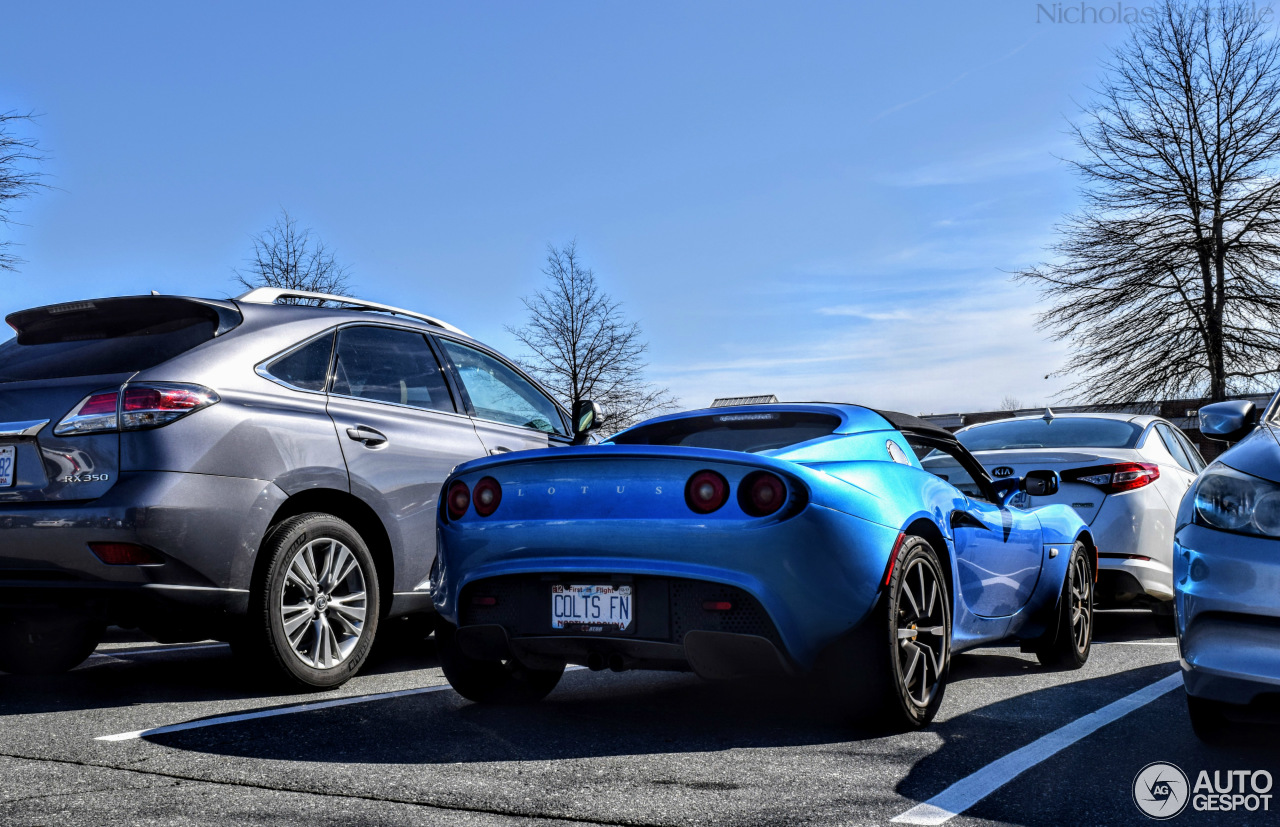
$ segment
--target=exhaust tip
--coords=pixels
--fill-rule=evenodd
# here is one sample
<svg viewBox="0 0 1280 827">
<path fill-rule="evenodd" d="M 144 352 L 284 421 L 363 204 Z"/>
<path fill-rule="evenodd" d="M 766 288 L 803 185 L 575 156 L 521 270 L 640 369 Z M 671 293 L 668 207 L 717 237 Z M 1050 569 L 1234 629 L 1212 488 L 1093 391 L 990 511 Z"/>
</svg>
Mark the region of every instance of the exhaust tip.
<svg viewBox="0 0 1280 827">
<path fill-rule="evenodd" d="M 606 664 L 604 656 L 597 652 L 593 652 L 588 655 L 587 662 L 587 667 L 592 671 L 601 671 L 606 668 Z"/>
<path fill-rule="evenodd" d="M 610 670 L 616 673 L 625 671 L 628 669 L 628 665 L 622 655 L 615 653 L 609 656 L 608 661 L 608 665 Z"/>
</svg>

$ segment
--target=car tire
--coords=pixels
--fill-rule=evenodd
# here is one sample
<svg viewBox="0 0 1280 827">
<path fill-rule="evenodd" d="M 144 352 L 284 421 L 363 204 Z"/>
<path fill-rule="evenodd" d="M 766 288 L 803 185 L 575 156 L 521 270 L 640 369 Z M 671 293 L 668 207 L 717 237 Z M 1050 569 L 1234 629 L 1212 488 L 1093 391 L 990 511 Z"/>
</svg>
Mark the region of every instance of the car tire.
<svg viewBox="0 0 1280 827">
<path fill-rule="evenodd" d="M 22 675 L 42 675 L 62 673 L 71 670 L 85 661 L 101 640 L 106 627 L 100 622 L 77 618 L 20 615 L 7 617 L 0 623 L 0 671 Z"/>
<path fill-rule="evenodd" d="M 371 553 L 358 533 L 346 522 L 326 513 L 308 513 L 285 520 L 270 531 L 260 553 L 262 565 L 251 593 L 249 610 L 244 627 L 231 639 L 234 654 L 256 666 L 262 666 L 286 684 L 309 689 L 326 689 L 339 686 L 355 675 L 367 659 L 375 638 L 381 609 L 378 575 Z"/>
<path fill-rule="evenodd" d="M 1086 663 L 1090 654 L 1094 621 L 1094 581 L 1084 543 L 1077 541 L 1073 546 L 1054 618 L 1054 622 L 1034 647 L 1039 662 L 1046 667 L 1061 669 L 1078 669 Z"/>
<path fill-rule="evenodd" d="M 950 669 L 951 639 L 950 577 L 945 576 L 937 554 L 926 539 L 909 535 L 903 540 L 888 584 L 870 616 L 834 650 L 833 662 L 827 668 L 836 700 L 855 722 L 872 729 L 896 732 L 918 729 L 932 721 L 942 702 Z"/>
<path fill-rule="evenodd" d="M 1209 745 L 1221 745 L 1229 740 L 1231 724 L 1224 713 L 1225 704 L 1216 701 L 1195 697 L 1188 694 L 1186 700 L 1192 729 L 1199 740 Z"/>
<path fill-rule="evenodd" d="M 565 668 L 563 664 L 557 669 L 530 669 L 512 658 L 505 660 L 483 660 L 470 657 L 461 651 L 456 641 L 456 626 L 441 619 L 436 624 L 436 636 L 440 665 L 451 686 L 464 698 L 481 704 L 519 704 L 536 702 L 543 699 L 556 687 L 562 676 Z"/>
</svg>

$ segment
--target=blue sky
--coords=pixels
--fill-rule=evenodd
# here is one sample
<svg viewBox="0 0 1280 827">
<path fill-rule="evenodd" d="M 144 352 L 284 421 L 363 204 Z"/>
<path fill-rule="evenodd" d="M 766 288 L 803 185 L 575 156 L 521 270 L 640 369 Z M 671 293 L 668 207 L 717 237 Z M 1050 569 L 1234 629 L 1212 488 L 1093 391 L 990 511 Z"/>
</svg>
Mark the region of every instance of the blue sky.
<svg viewBox="0 0 1280 827">
<path fill-rule="evenodd" d="M 1042 258 L 1055 221 L 1077 204 L 1076 183 L 1055 156 L 1073 152 L 1064 128 L 1096 78 L 1107 47 L 1127 35 L 1124 25 L 1053 23 L 1053 2 L 762 3 L 556 1 L 460 3 L 33 3 L 5 5 L 6 47 L 0 54 L 0 110 L 35 111 L 50 189 L 26 201 L 10 233 L 25 261 L 18 274 L 0 274 L 0 312 L 89 296 L 148 292 L 220 296 L 237 293 L 232 273 L 282 206 L 316 231 L 351 268 L 358 295 L 439 315 L 513 356 L 521 353 L 503 327 L 523 321 L 519 297 L 538 288 L 546 244 L 574 240 L 602 283 L 642 325 L 650 342 L 650 375 L 695 408 L 720 395 L 775 393 L 784 399 L 835 399 L 918 412 L 990 409 L 1008 394 L 1028 404 L 1050 400 L 1067 382 L 1043 377 L 1063 363 L 1065 348 L 1034 329 L 1035 291 L 1009 282 L 1007 272 Z"/>
</svg>

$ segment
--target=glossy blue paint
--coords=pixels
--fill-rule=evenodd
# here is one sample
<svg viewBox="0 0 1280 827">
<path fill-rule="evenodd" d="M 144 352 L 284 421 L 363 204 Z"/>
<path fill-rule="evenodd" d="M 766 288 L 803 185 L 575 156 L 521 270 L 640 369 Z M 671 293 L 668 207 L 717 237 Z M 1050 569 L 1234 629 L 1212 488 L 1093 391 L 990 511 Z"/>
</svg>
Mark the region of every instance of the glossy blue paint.
<svg viewBox="0 0 1280 827">
<path fill-rule="evenodd" d="M 685 577 L 736 586 L 757 597 L 777 627 L 789 659 L 802 670 L 810 668 L 821 651 L 864 620 L 879 600 L 891 550 L 900 533 L 927 520 L 943 539 L 950 562 L 954 613 L 953 648 L 959 650 L 1013 636 L 1038 634 L 1061 591 L 1071 542 L 1088 531 L 1071 509 L 1058 505 L 1020 511 L 969 498 L 951 484 L 921 468 L 903 434 L 877 413 L 857 406 L 812 404 L 716 409 L 716 413 L 807 411 L 839 415 L 841 424 L 832 435 L 781 450 L 756 454 L 687 447 L 603 444 L 508 454 L 462 464 L 452 476 L 471 487 L 488 475 L 502 484 L 503 498 L 495 514 L 483 519 L 472 509 L 457 521 L 442 518 L 435 604 L 444 619 L 457 623 L 457 596 L 468 583 L 489 577 L 522 573 L 599 573 Z M 735 495 L 744 476 L 761 468 L 778 474 L 788 485 L 788 504 L 773 516 L 755 519 L 741 510 Z M 706 516 L 693 512 L 685 502 L 685 484 L 695 472 L 706 469 L 723 475 L 733 494 L 722 508 Z M 894 462 L 885 444 L 893 440 L 911 463 Z M 1049 559 L 1046 542 L 1063 542 L 1065 552 Z M 958 515 L 967 515 L 973 527 L 952 530 Z M 698 411 L 664 417 L 660 421 L 709 414 Z"/>
</svg>

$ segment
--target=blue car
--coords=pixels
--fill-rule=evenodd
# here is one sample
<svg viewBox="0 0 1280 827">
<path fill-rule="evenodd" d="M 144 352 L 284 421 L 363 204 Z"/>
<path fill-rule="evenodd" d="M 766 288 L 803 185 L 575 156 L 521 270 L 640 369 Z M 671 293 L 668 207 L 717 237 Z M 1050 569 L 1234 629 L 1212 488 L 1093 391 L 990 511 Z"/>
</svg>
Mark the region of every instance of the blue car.
<svg viewBox="0 0 1280 827">
<path fill-rule="evenodd" d="M 555 687 L 567 663 L 617 671 L 637 669 L 689 670 L 710 679 L 819 673 L 839 686 L 850 711 L 915 728 L 929 723 L 942 701 L 952 652 L 1006 640 L 1020 641 L 1046 664 L 1079 668 L 1090 654 L 1096 550 L 1085 523 L 1068 506 L 1011 507 L 1010 499 L 1052 495 L 1059 481 L 1052 470 L 994 482 L 951 433 L 915 417 L 845 404 L 809 403 L 713 408 L 650 419 L 597 444 L 524 452 L 465 463 L 448 479 L 439 522 L 440 550 L 431 578 L 442 667 L 457 692 L 477 702 L 514 702 L 541 699 Z M 581 443 L 597 408 L 586 402 L 577 437 Z"/>
<path fill-rule="evenodd" d="M 1202 740 L 1215 741 L 1229 733 L 1231 720 L 1250 719 L 1273 708 L 1280 693 L 1280 395 L 1276 395 L 1260 417 L 1251 401 L 1229 401 L 1206 406 L 1199 411 L 1201 430 L 1205 435 L 1237 444 L 1206 468 L 1185 496 L 1177 519 L 1174 554 L 1175 615 L 1181 666 L 1193 730 Z"/>
</svg>

